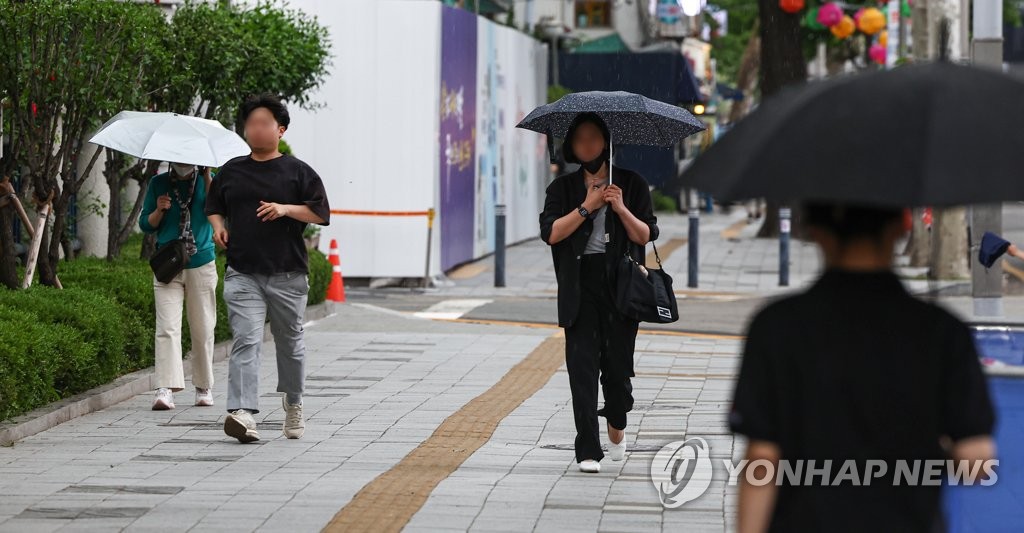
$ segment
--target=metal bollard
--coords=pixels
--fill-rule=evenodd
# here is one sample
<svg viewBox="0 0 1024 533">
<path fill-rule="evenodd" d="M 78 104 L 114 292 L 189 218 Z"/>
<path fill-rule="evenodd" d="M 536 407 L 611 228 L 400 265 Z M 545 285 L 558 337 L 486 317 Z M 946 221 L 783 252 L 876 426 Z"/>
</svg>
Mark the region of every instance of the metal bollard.
<svg viewBox="0 0 1024 533">
<path fill-rule="evenodd" d="M 697 206 L 693 206 L 688 211 L 688 228 L 689 232 L 688 237 L 688 282 L 687 286 L 690 288 L 698 288 L 699 254 L 699 217 L 700 211 Z"/>
<path fill-rule="evenodd" d="M 506 252 L 505 248 L 506 218 L 506 206 L 502 204 L 496 205 L 495 216 L 495 250 L 494 254 L 495 260 L 495 274 L 494 287 L 506 287 L 505 274 L 505 266 Z"/>
<path fill-rule="evenodd" d="M 779 249 L 779 286 L 789 286 L 789 267 L 790 245 L 791 221 L 791 208 L 780 208 L 779 212 L 780 226 Z"/>
</svg>

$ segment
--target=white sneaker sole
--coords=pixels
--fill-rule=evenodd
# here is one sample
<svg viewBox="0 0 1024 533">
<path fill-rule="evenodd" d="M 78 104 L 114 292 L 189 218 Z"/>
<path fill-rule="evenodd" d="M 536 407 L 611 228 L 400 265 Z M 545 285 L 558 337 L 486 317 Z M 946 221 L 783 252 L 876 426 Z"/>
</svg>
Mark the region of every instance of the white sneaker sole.
<svg viewBox="0 0 1024 533">
<path fill-rule="evenodd" d="M 195 403 L 195 406 L 200 406 L 207 407 L 214 406 L 214 403 L 212 399 L 197 399 Z"/>
<path fill-rule="evenodd" d="M 153 402 L 152 410 L 157 411 L 170 410 L 176 408 L 173 402 L 169 403 L 161 399 L 159 399 Z"/>
<path fill-rule="evenodd" d="M 586 464 L 585 462 L 581 462 L 578 466 L 580 471 L 586 473 L 600 473 L 600 463 L 594 462 L 595 463 Z"/>
<path fill-rule="evenodd" d="M 259 440 L 259 433 L 254 429 L 249 429 L 243 424 L 239 422 L 233 417 L 229 415 L 225 421 L 224 430 L 227 435 L 237 439 L 241 443 L 247 443 L 254 442 Z"/>
<path fill-rule="evenodd" d="M 609 457 L 614 461 L 621 461 L 625 458 L 626 447 L 624 443 L 617 444 L 619 445 L 614 444 L 610 445 L 609 452 Z"/>
</svg>

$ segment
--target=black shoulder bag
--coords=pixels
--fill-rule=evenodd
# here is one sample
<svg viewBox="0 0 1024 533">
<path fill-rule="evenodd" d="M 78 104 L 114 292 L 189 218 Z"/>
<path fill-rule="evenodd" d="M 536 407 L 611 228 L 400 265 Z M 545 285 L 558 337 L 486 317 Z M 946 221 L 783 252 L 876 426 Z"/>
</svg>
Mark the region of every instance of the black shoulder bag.
<svg viewBox="0 0 1024 533">
<path fill-rule="evenodd" d="M 679 319 L 677 303 L 673 289 L 671 276 L 664 271 L 656 245 L 652 242 L 659 269 L 648 269 L 639 264 L 629 253 L 628 249 L 617 265 L 616 294 L 616 305 L 621 314 L 631 319 L 643 322 L 658 323 L 672 323 Z"/>
<path fill-rule="evenodd" d="M 149 263 L 157 280 L 165 284 L 170 282 L 185 268 L 191 257 L 186 239 L 191 232 L 190 220 L 186 221 L 185 210 L 189 209 L 195 192 L 196 182 L 199 176 L 195 175 L 193 179 L 191 192 L 187 202 L 182 202 L 177 196 L 177 190 L 173 189 L 181 211 L 179 215 L 179 237 L 158 248 L 151 257 Z"/>
</svg>

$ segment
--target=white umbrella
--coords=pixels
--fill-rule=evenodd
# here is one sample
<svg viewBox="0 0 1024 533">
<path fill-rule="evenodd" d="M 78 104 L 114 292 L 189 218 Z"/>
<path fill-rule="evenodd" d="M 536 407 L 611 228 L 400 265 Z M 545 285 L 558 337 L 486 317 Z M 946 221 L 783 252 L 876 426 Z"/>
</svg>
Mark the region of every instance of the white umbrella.
<svg viewBox="0 0 1024 533">
<path fill-rule="evenodd" d="M 251 150 L 247 143 L 233 131 L 227 129 L 218 121 L 170 113 L 123 111 L 104 124 L 89 142 L 125 153 L 142 159 L 191 164 L 209 167 L 219 167 L 231 159 L 249 154 Z"/>
</svg>

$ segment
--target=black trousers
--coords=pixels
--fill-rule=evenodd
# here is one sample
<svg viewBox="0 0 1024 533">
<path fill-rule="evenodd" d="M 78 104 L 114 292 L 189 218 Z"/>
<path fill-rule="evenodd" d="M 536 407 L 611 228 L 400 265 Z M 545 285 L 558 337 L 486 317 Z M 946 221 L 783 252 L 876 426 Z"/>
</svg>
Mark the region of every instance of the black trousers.
<svg viewBox="0 0 1024 533">
<path fill-rule="evenodd" d="M 583 255 L 581 270 L 581 303 L 577 318 L 573 325 L 565 329 L 566 343 L 566 363 L 569 377 L 576 431 L 575 450 L 577 463 L 589 459 L 600 461 L 605 456 L 601 448 L 598 416 L 604 416 L 615 429 L 626 429 L 627 413 L 632 410 L 634 400 L 632 395 L 633 359 L 638 323 L 620 316 L 615 306 L 611 286 L 606 273 L 605 254 Z M 597 406 L 598 383 L 602 386 L 605 403 L 600 411 Z"/>
</svg>

